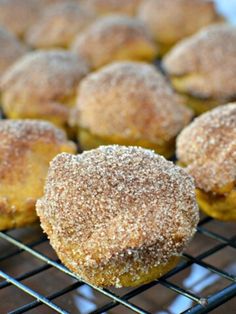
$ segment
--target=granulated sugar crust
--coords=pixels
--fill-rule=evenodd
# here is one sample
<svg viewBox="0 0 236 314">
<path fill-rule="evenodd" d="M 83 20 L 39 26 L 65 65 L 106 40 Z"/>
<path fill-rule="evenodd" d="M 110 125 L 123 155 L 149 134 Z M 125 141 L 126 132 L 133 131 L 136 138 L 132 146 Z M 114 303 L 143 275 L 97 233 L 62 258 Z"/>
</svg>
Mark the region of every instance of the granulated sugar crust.
<svg viewBox="0 0 236 314">
<path fill-rule="evenodd" d="M 37 203 L 37 212 L 41 220 L 42 227 L 48 234 L 52 245 L 64 263 L 85 279 L 93 281 L 92 277 L 112 265 L 116 268 L 123 263 L 122 272 L 128 272 L 134 276 L 141 270 L 145 272 L 152 266 L 167 262 L 170 257 L 179 255 L 190 240 L 195 232 L 199 217 L 195 198 L 193 180 L 185 171 L 152 151 L 136 147 L 115 146 L 102 146 L 97 149 L 85 152 L 76 156 L 64 153 L 59 155 L 51 162 L 44 195 Z M 111 273 L 111 282 L 119 287 L 119 280 Z"/>
<path fill-rule="evenodd" d="M 192 116 L 192 111 L 183 105 L 183 100 L 172 89 L 164 77 L 154 66 L 145 63 L 125 61 L 127 62 L 117 62 L 107 66 L 98 71 L 87 76 L 81 83 L 78 93 L 77 107 L 78 115 L 78 122 L 79 126 L 87 129 L 94 134 L 101 136 L 106 136 L 119 135 L 125 137 L 136 139 L 142 138 L 155 142 L 169 140 L 176 136 L 183 127 L 188 124 Z"/>
<path fill-rule="evenodd" d="M 177 156 L 180 161 L 186 165 L 188 171 L 195 179 L 197 186 L 207 192 L 223 187 L 236 181 L 236 103 L 232 103 L 224 106 L 221 106 L 196 118 L 193 123 L 192 123 L 182 131 L 177 140 Z"/>
<path fill-rule="evenodd" d="M 186 85 L 186 92 L 197 96 L 215 98 L 222 98 L 228 100 L 234 99 L 236 91 L 236 27 L 231 25 L 223 25 L 209 26 L 196 34 L 182 41 L 178 44 L 168 53 L 164 59 L 164 67 L 170 76 L 189 76 L 185 83 Z"/>
</svg>

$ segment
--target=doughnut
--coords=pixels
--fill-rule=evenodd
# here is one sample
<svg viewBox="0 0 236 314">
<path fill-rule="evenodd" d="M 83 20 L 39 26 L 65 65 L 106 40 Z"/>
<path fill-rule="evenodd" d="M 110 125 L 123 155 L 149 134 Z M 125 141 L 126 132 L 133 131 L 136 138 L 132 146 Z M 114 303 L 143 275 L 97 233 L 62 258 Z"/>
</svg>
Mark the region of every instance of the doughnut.
<svg viewBox="0 0 236 314">
<path fill-rule="evenodd" d="M 64 132 L 58 129 L 48 122 L 33 120 L 0 120 L 0 174 L 1 181 L 0 190 L 0 230 L 4 230 L 12 228 L 25 226 L 37 220 L 37 216 L 35 210 L 35 204 L 37 199 L 43 195 L 43 188 L 50 161 L 58 154 L 64 152 L 71 153 L 75 153 L 76 149 L 74 144 L 68 141 Z"/>
<path fill-rule="evenodd" d="M 136 14 L 138 7 L 142 1 L 143 0 L 91 0 L 87 1 L 84 1 L 84 3 L 89 9 L 94 10 L 97 14 L 101 15 L 105 15 L 115 13 L 124 14 L 129 16 L 133 16 Z"/>
<path fill-rule="evenodd" d="M 202 28 L 210 24 L 223 21 L 223 17 L 219 16 L 216 10 L 214 2 L 202 0 L 145 0 L 140 6 L 137 14 L 139 19 L 144 22 L 154 37 L 160 48 L 160 54 L 163 55 L 176 43 L 180 40 L 195 33 Z"/>
<path fill-rule="evenodd" d="M 187 127 L 180 134 L 177 139 L 177 155 L 180 165 L 187 167 L 186 170 L 195 178 L 197 200 L 201 209 L 210 216 L 222 220 L 232 220 L 236 221 L 236 103 L 221 106 L 206 113 L 197 118 Z"/>
<path fill-rule="evenodd" d="M 48 120 L 62 128 L 67 129 L 67 122 L 69 113 L 75 102 L 77 87 L 80 81 L 88 72 L 88 67 L 85 61 L 72 53 L 61 50 L 53 50 L 51 51 L 37 51 L 27 54 L 18 61 L 5 72 L 0 83 L 0 87 L 2 94 L 2 109 L 7 117 L 13 119 L 37 119 Z"/>
<path fill-rule="evenodd" d="M 68 268 L 90 283 L 99 286 L 109 286 L 122 287 L 135 286 L 149 282 L 163 275 L 177 264 L 179 256 L 194 235 L 199 217 L 195 197 L 193 180 L 186 172 L 152 151 L 141 148 L 115 145 L 111 146 L 101 146 L 96 149 L 77 155 L 63 153 L 54 158 L 50 165 L 46 183 L 44 196 L 37 201 L 36 208 L 43 229 L 47 234 L 53 247 L 61 260 Z"/>
<path fill-rule="evenodd" d="M 28 49 L 27 48 L 23 43 L 19 42 L 17 38 L 11 33 L 6 29 L 0 26 L 0 79 L 9 66 L 12 65 L 15 61 L 26 53 Z"/>
<path fill-rule="evenodd" d="M 26 35 L 26 42 L 31 46 L 35 48 L 40 48 L 44 49 L 53 48 L 68 48 L 71 44 L 76 36 L 92 22 L 95 18 L 95 14 L 85 8 L 77 3 L 69 2 L 52 5 L 45 9 L 40 20 L 37 21 L 29 30 Z"/>
<path fill-rule="evenodd" d="M 138 21 L 137 19 L 125 16 L 115 15 L 111 15 L 99 19 L 93 23 L 82 33 L 76 37 L 75 41 L 72 46 L 72 51 L 84 57 L 92 68 L 96 69 L 113 61 L 118 60 L 152 61 L 157 55 L 157 48 L 142 22 Z"/>
<path fill-rule="evenodd" d="M 77 102 L 73 114 L 73 118 L 72 125 L 76 125 L 78 129 L 78 137 L 81 147 L 86 150 L 102 145 L 113 144 L 140 146 L 153 149 L 162 155 L 169 157 L 173 155 L 175 148 L 175 138 L 182 128 L 190 122 L 192 115 L 192 111 L 182 104 L 182 99 L 174 93 L 163 75 L 152 65 L 139 62 L 124 61 L 114 63 L 105 67 L 98 71 L 89 75 L 82 80 L 78 92 Z"/>
<path fill-rule="evenodd" d="M 236 101 L 236 27 L 222 24 L 208 27 L 196 34 L 184 40 L 175 46 L 166 56 L 163 62 L 163 66 L 170 78 L 176 90 L 184 96 L 188 105 L 198 114 L 200 114 L 217 106 L 230 102 Z"/>
<path fill-rule="evenodd" d="M 39 6 L 38 4 L 38 0 L 0 0 L 0 25 L 5 27 L 19 38 L 23 38 L 25 33 L 35 21 L 39 18 L 40 14 Z"/>
</svg>

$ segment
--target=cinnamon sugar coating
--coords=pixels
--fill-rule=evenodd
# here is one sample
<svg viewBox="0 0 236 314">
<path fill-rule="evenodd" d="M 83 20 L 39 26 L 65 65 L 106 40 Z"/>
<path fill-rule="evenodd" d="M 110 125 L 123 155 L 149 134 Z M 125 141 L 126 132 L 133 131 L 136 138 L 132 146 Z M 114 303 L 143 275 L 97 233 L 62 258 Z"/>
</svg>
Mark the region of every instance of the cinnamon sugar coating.
<svg viewBox="0 0 236 314">
<path fill-rule="evenodd" d="M 233 187 L 236 180 L 236 103 L 232 103 L 224 106 L 221 106 L 196 118 L 192 123 L 181 132 L 177 139 L 177 156 L 180 162 L 187 166 L 187 171 L 194 177 L 197 188 L 199 188 L 206 192 L 217 192 L 229 185 Z"/>
<path fill-rule="evenodd" d="M 121 286 L 120 277 L 127 273 L 137 279 L 138 274 L 147 272 L 150 268 L 167 262 L 171 258 L 180 254 L 194 234 L 198 220 L 198 208 L 195 201 L 194 187 L 192 178 L 183 170 L 152 151 L 136 147 L 115 146 L 101 146 L 97 149 L 85 152 L 80 155 L 60 154 L 51 162 L 44 195 L 37 203 L 37 212 L 40 218 L 42 227 L 48 235 L 51 244 L 63 262 L 84 279 L 94 284 L 105 286 L 110 285 Z M 113 270 L 109 274 L 109 283 L 102 277 L 108 269 Z"/>
<path fill-rule="evenodd" d="M 211 26 L 202 30 L 202 31 L 184 40 L 175 46 L 164 59 L 164 68 L 171 77 L 175 77 L 180 80 L 183 78 L 182 91 L 188 94 L 205 98 L 210 98 L 226 100 L 234 100 L 236 96 L 236 26 L 226 25 L 219 25 Z"/>
<path fill-rule="evenodd" d="M 156 143 L 161 143 L 169 140 L 175 137 L 178 133 L 190 120 L 192 116 L 192 112 L 182 104 L 182 99 L 173 91 L 164 77 L 154 66 L 143 63 L 131 62 L 116 62 L 96 72 L 89 75 L 82 81 L 79 89 L 76 109 L 77 111 L 77 123 L 79 127 L 87 129 L 92 133 L 101 136 L 106 136 L 119 135 L 125 138 L 135 139 L 146 139 Z"/>
</svg>

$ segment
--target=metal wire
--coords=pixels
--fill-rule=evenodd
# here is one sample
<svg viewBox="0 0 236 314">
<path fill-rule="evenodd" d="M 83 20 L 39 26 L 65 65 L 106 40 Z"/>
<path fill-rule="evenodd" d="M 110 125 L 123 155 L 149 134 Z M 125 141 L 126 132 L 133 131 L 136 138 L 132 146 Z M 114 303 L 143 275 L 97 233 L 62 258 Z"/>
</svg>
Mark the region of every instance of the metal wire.
<svg viewBox="0 0 236 314">
<path fill-rule="evenodd" d="M 210 231 L 205 227 L 212 219 L 207 217 L 200 222 L 198 229 L 198 233 L 206 237 L 217 241 L 218 244 L 195 257 L 185 252 L 182 257 L 182 261 L 177 267 L 161 278 L 146 285 L 136 288 L 122 296 L 118 296 L 109 290 L 96 287 L 84 281 L 78 276 L 71 272 L 57 260 L 53 260 L 49 258 L 35 249 L 40 244 L 44 243 L 46 240 L 44 237 L 27 245 L 7 233 L 0 232 L 0 239 L 12 244 L 17 249 L 10 253 L 0 256 L 0 262 L 13 256 L 18 257 L 22 252 L 26 252 L 44 263 L 44 264 L 14 278 L 1 270 L 0 275 L 5 281 L 0 282 L 0 290 L 12 285 L 32 296 L 35 300 L 10 312 L 10 314 L 24 313 L 43 304 L 51 308 L 57 313 L 68 314 L 67 310 L 60 307 L 52 301 L 62 296 L 71 291 L 72 291 L 85 284 L 111 300 L 91 313 L 96 314 L 106 312 L 120 304 L 135 313 L 144 314 L 150 314 L 150 313 L 129 301 L 131 299 L 141 294 L 151 288 L 157 285 L 163 286 L 177 294 L 185 297 L 192 301 L 193 306 L 182 314 L 200 314 L 207 313 L 236 296 L 236 280 L 235 276 L 204 261 L 204 259 L 228 247 L 236 250 L 236 236 L 232 237 L 228 239 L 214 232 Z M 194 264 L 196 264 L 207 269 L 212 273 L 217 274 L 220 278 L 224 278 L 229 284 L 223 289 L 206 298 L 201 297 L 188 290 L 178 286 L 171 281 L 172 277 Z M 22 280 L 30 278 L 51 268 L 55 269 L 77 280 L 76 282 L 52 294 L 45 296 L 33 290 L 29 287 L 21 283 Z"/>
</svg>

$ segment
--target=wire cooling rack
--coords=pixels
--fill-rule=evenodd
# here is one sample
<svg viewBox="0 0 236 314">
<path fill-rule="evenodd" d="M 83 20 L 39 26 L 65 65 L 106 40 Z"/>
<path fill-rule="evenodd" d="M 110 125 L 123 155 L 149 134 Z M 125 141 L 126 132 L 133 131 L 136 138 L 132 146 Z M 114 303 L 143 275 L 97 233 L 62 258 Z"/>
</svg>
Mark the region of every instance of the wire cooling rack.
<svg viewBox="0 0 236 314">
<path fill-rule="evenodd" d="M 57 304 L 57 300 L 83 286 L 87 286 L 99 296 L 104 296 L 109 300 L 94 310 L 89 312 L 94 314 L 103 313 L 113 313 L 114 308 L 119 307 L 126 308 L 127 313 L 135 313 L 146 314 L 151 312 L 135 304 L 132 299 L 138 296 L 139 297 L 148 290 L 156 286 L 161 286 L 171 290 L 175 295 L 187 298 L 191 303 L 191 307 L 180 313 L 196 314 L 207 313 L 225 303 L 236 296 L 236 277 L 226 271 L 211 264 L 206 261 L 208 257 L 220 252 L 226 248 L 236 250 L 236 234 L 232 237 L 228 238 L 211 230 L 208 226 L 213 220 L 208 217 L 202 219 L 199 224 L 197 234 L 205 238 L 204 241 L 212 241 L 216 244 L 196 256 L 188 253 L 183 253 L 182 260 L 178 266 L 160 279 L 139 287 L 131 289 L 128 292 L 121 295 L 109 289 L 102 289 L 94 286 L 84 281 L 64 267 L 56 257 L 53 258 L 37 249 L 42 243 L 47 243 L 46 237 L 41 233 L 38 239 L 26 244 L 11 232 L 0 232 L 0 268 L 2 264 L 7 265 L 10 259 L 14 257 L 14 264 L 18 266 L 21 262 L 22 254 L 27 254 L 27 259 L 33 258 L 35 260 L 40 261 L 41 265 L 14 276 L 5 271 L 0 270 L 0 297 L 0 314 L 6 313 L 1 311 L 1 304 L 2 300 L 1 293 L 5 289 L 15 286 L 17 290 L 15 294 L 22 292 L 32 297 L 31 301 L 12 310 L 6 312 L 12 314 L 29 312 L 32 313 L 41 313 L 38 309 L 44 304 L 53 313 L 73 313 Z M 219 288 L 212 294 L 202 297 L 195 293 L 189 289 L 184 288 L 177 284 L 171 279 L 180 274 L 193 265 L 197 265 L 207 270 L 209 274 L 213 274 L 223 279 L 226 283 L 223 289 Z M 37 287 L 34 289 L 25 283 L 28 279 L 45 272 L 50 269 L 53 269 L 72 279 L 72 283 L 48 295 L 41 292 L 37 292 Z M 11 246 L 11 250 L 4 252 L 1 248 L 5 246 Z M 154 301 L 158 304 L 158 294 Z M 169 311 L 160 313 L 174 313 Z M 51 281 L 55 280 L 52 275 Z M 116 313 L 123 313 L 121 310 Z M 42 313 L 48 313 L 47 310 Z M 11 294 L 7 297 L 11 298 Z M 76 313 L 80 313 L 79 309 Z"/>
</svg>

